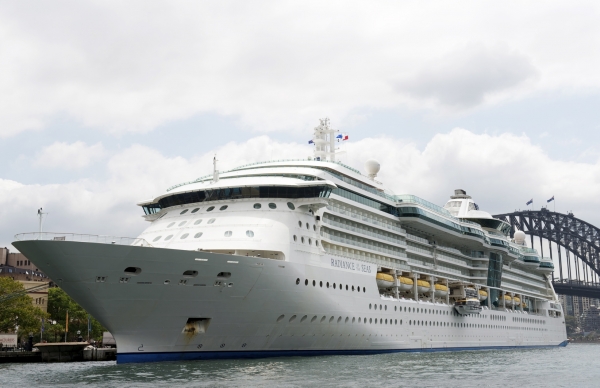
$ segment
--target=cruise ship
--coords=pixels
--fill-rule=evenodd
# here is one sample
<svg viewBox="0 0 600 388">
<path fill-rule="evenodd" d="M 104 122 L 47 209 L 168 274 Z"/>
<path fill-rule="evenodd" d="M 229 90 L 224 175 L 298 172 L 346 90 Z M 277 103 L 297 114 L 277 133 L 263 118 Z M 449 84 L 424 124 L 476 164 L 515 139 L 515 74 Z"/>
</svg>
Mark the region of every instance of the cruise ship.
<svg viewBox="0 0 600 388">
<path fill-rule="evenodd" d="M 215 161 L 213 174 L 179 184 L 139 204 L 149 225 L 136 239 L 63 233 L 28 233 L 17 235 L 14 245 L 114 334 L 118 347 L 117 363 L 256 357 L 371 354 L 395 352 L 438 351 L 566 346 L 567 342 L 564 313 L 549 279 L 554 265 L 526 244 L 525 234 L 484 212 L 464 190 L 456 190 L 443 207 L 412 195 L 394 195 L 377 180 L 380 164 L 373 160 L 366 161 L 365 174 L 336 160 L 336 132 L 324 118 L 313 133 L 314 154 L 306 159 L 259 162 L 219 172 Z"/>
</svg>

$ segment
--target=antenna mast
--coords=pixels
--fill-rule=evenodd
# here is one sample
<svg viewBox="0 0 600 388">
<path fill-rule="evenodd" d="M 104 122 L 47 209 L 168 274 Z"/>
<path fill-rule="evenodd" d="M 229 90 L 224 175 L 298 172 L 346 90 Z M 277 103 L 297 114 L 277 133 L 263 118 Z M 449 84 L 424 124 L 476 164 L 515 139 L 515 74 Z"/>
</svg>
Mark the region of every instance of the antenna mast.
<svg viewBox="0 0 600 388">
<path fill-rule="evenodd" d="M 313 141 L 315 145 L 314 152 L 314 157 L 316 160 L 327 161 L 325 160 L 335 161 L 335 130 L 330 127 L 330 123 L 328 118 L 320 119 L 320 125 L 314 128 L 314 132 Z"/>
<path fill-rule="evenodd" d="M 216 155 L 215 153 L 213 160 L 213 178 L 212 182 L 214 183 L 218 182 L 219 178 L 219 173 L 217 169 L 217 164 L 218 158 L 217 160 Z"/>
</svg>

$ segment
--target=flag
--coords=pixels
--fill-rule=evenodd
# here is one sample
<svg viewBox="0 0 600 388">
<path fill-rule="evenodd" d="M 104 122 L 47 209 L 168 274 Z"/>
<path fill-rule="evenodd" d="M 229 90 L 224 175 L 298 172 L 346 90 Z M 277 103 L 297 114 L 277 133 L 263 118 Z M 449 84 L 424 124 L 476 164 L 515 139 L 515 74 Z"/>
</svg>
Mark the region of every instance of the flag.
<svg viewBox="0 0 600 388">
<path fill-rule="evenodd" d="M 308 143 L 309 144 L 314 144 L 314 141 L 313 140 L 309 140 Z"/>
<path fill-rule="evenodd" d="M 527 205 L 529 205 L 533 203 L 533 199 L 529 200 L 526 204 Z"/>
<path fill-rule="evenodd" d="M 349 136 L 347 135 L 343 135 L 342 140 L 343 141 L 349 140 Z"/>
<path fill-rule="evenodd" d="M 554 201 L 554 196 L 552 197 L 551 198 L 547 200 L 547 203 Z"/>
<path fill-rule="evenodd" d="M 342 134 L 338 134 L 337 136 L 336 134 L 336 139 L 342 139 L 343 137 L 343 135 Z"/>
</svg>

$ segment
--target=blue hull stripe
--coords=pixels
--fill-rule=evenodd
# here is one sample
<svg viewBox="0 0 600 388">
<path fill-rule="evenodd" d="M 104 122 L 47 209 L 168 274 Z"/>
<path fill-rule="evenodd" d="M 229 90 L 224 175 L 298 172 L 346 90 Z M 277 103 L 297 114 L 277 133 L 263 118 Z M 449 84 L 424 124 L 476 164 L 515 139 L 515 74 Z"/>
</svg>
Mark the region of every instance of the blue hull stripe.
<svg viewBox="0 0 600 388">
<path fill-rule="evenodd" d="M 564 341 L 557 345 L 515 346 L 462 347 L 434 348 L 402 349 L 370 350 L 353 350 L 349 349 L 343 350 L 292 350 L 270 351 L 225 351 L 185 352 L 163 352 L 117 353 L 117 363 L 121 364 L 128 363 L 197 360 L 227 359 L 263 358 L 276 357 L 314 356 L 335 355 L 369 355 L 387 353 L 410 352 L 429 352 L 452 351 L 472 351 L 474 350 L 513 349 L 563 347 L 567 346 L 568 341 Z"/>
</svg>

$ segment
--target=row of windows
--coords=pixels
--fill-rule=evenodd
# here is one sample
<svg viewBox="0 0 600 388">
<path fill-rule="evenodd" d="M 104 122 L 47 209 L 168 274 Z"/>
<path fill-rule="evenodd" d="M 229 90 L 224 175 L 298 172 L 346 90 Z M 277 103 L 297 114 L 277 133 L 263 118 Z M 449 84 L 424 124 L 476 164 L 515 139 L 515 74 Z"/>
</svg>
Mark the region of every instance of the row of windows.
<svg viewBox="0 0 600 388">
<path fill-rule="evenodd" d="M 496 325 L 478 324 L 474 323 L 454 322 L 424 321 L 422 320 L 409 320 L 407 324 L 418 326 L 446 327 L 465 328 L 497 329 L 547 331 L 547 329 L 525 328 Z M 392 325 L 402 325 L 404 320 L 381 318 L 364 318 L 360 317 L 351 319 L 347 316 L 343 323 L 354 323 Z M 331 322 L 341 323 L 343 319 L 340 315 L 336 320 L 334 315 L 327 320 L 327 316 L 322 316 L 318 323 Z M 297 319 L 297 315 L 292 315 L 287 322 L 292 323 Z M 275 322 L 281 322 L 285 317 L 285 315 L 280 315 Z M 314 315 L 309 323 L 317 322 L 318 316 Z M 308 319 L 308 315 L 304 315 L 300 320 L 301 323 Z"/>
<path fill-rule="evenodd" d="M 301 187 L 296 187 L 261 186 L 255 187 L 228 188 L 211 190 L 198 191 L 186 193 L 176 194 L 160 199 L 157 204 L 144 205 L 143 207 L 145 214 L 153 214 L 163 209 L 174 206 L 210 201 L 246 198 L 288 198 L 292 199 L 299 198 L 330 197 L 331 189 L 325 186 Z"/>
<path fill-rule="evenodd" d="M 301 229 L 303 225 L 302 221 L 298 221 L 298 224 Z M 308 222 L 306 224 L 306 229 L 310 229 L 310 226 Z M 313 224 L 313 231 L 316 231 L 316 226 L 317 225 Z"/>
<path fill-rule="evenodd" d="M 301 236 L 300 241 L 301 239 L 301 243 L 305 243 L 307 240 L 309 245 L 312 245 L 312 239 L 310 238 L 308 238 L 305 240 L 305 237 Z M 298 239 L 296 235 L 293 235 L 293 238 L 294 242 L 297 242 Z M 319 241 L 317 240 L 315 240 L 315 246 L 319 247 Z"/>
<path fill-rule="evenodd" d="M 251 229 L 246 231 L 246 236 L 249 237 L 254 237 L 254 233 Z M 225 237 L 231 237 L 233 236 L 233 232 L 231 231 L 225 231 L 224 234 Z M 186 233 L 182 235 L 181 234 L 180 239 L 185 239 L 189 237 L 190 233 Z M 203 234 L 203 232 L 199 232 L 195 234 L 193 238 L 200 238 Z M 159 241 L 162 237 L 163 236 L 157 236 L 151 241 L 155 242 Z M 165 237 L 164 241 L 166 241 L 170 240 L 173 236 L 172 234 Z"/>
<path fill-rule="evenodd" d="M 202 223 L 203 219 L 198 219 L 192 224 L 194 225 L 198 225 Z M 207 221 L 207 224 L 212 224 L 217 220 L 214 218 L 212 218 Z M 185 226 L 183 225 L 187 224 L 187 221 L 181 221 L 180 223 L 179 221 L 178 227 Z M 175 225 L 175 222 L 172 222 L 167 225 L 167 228 L 170 228 Z"/>
<path fill-rule="evenodd" d="M 331 284 L 328 282 L 325 283 L 326 288 L 328 288 L 333 287 L 331 288 L 336 289 L 343 290 L 345 285 L 339 284 L 339 287 L 334 283 Z M 361 292 L 361 287 L 357 285 L 356 289 L 355 286 L 349 286 L 347 283 L 345 286 L 345 290 L 348 291 L 354 291 Z M 305 279 L 304 284 L 306 287 L 310 283 L 308 279 Z M 296 285 L 299 285 L 301 282 L 300 278 L 296 278 Z M 317 283 L 314 279 L 312 282 L 313 287 L 316 287 Z M 320 281 L 319 284 L 320 287 L 323 287 L 324 284 L 323 281 Z M 366 292 L 366 288 L 362 286 L 362 292 Z"/>
<path fill-rule="evenodd" d="M 536 324 L 546 324 L 546 321 L 544 320 L 528 318 L 516 317 L 514 317 L 512 318 L 513 322 L 529 323 Z"/>
<path fill-rule="evenodd" d="M 46 299 L 44 298 L 36 298 L 35 300 L 35 304 L 42 304 L 42 305 L 46 303 Z"/>
</svg>

